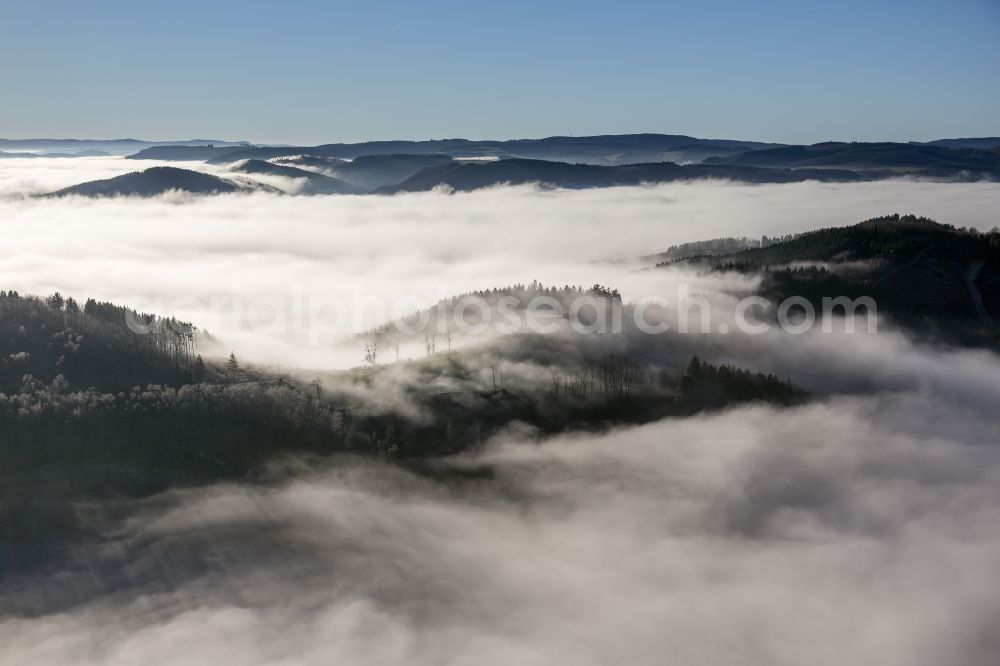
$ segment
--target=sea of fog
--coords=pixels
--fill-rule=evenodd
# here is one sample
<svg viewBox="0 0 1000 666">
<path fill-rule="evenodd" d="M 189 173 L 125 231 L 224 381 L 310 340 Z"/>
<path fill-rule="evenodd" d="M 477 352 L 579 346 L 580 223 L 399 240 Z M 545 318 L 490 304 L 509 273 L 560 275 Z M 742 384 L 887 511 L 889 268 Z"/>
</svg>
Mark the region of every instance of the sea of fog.
<svg viewBox="0 0 1000 666">
<path fill-rule="evenodd" d="M 343 337 L 429 305 L 452 294 L 537 280 L 545 284 L 606 284 L 620 289 L 626 299 L 674 295 L 679 282 L 707 289 L 698 276 L 636 271 L 636 265 L 611 261 L 659 252 L 674 244 L 724 236 L 776 236 L 829 226 L 847 225 L 892 212 L 921 214 L 952 225 L 987 229 L 1000 223 L 1000 185 L 993 183 L 944 184 L 903 180 L 860 184 L 741 185 L 723 182 L 701 182 L 572 191 L 540 189 L 532 186 L 502 187 L 468 193 L 427 192 L 389 196 L 289 196 L 261 193 L 196 197 L 177 194 L 148 199 L 38 199 L 29 195 L 153 166 L 157 163 L 114 158 L 0 159 L 0 228 L 5 240 L 0 262 L 1 288 L 44 295 L 57 291 L 80 300 L 91 297 L 191 321 L 249 360 L 286 366 L 335 368 L 359 364 L 358 350 L 341 347 Z M 179 163 L 225 176 L 225 167 Z"/>
<path fill-rule="evenodd" d="M 173 492 L 119 506 L 83 507 L 101 541 L 67 552 L 63 569 L 0 585 L 0 664 L 266 664 L 439 665 L 662 664 L 987 666 L 1000 651 L 1000 599 L 995 592 L 1000 556 L 1000 362 L 995 353 L 918 344 L 891 328 L 875 336 L 773 334 L 719 339 L 717 352 L 828 391 L 809 405 L 785 409 L 756 406 L 592 434 L 568 434 L 541 442 L 510 431 L 478 450 L 440 462 L 442 472 L 429 477 L 374 460 L 285 461 L 267 485 L 225 484 Z M 305 328 L 322 309 L 347 301 L 351 331 L 379 321 L 378 301 L 417 307 L 451 294 L 519 282 L 610 284 L 631 300 L 689 282 L 708 292 L 731 279 L 646 270 L 612 260 L 648 254 L 677 243 L 722 236 L 772 236 L 858 221 L 890 212 L 910 212 L 984 230 L 1000 222 L 1000 186 L 899 181 L 862 184 L 736 185 L 716 182 L 578 191 L 499 188 L 464 194 L 435 192 L 388 197 L 235 195 L 137 200 L 33 199 L 23 196 L 146 166 L 128 160 L 0 160 L 0 286 L 22 292 L 99 298 L 191 319 L 249 360 L 317 369 L 359 364 L 359 354 L 265 319 L 295 296 L 303 301 Z M 258 304 L 233 318 L 212 305 L 213 301 Z"/>
<path fill-rule="evenodd" d="M 107 522 L 101 546 L 81 550 L 66 570 L 5 588 L 5 606 L 18 610 L 0 618 L 0 664 L 214 664 L 611 664 L 683 663 L 765 665 L 986 666 L 995 662 L 1000 605 L 994 582 L 1000 566 L 1000 418 L 995 411 L 967 407 L 926 385 L 922 391 L 830 400 L 792 410 L 753 407 L 588 436 L 563 436 L 540 444 L 507 439 L 445 463 L 459 471 L 489 470 L 489 476 L 448 483 L 414 475 L 383 463 L 340 460 L 308 465 L 270 486 L 221 485 L 157 496 L 126 510 L 127 519 Z"/>
</svg>

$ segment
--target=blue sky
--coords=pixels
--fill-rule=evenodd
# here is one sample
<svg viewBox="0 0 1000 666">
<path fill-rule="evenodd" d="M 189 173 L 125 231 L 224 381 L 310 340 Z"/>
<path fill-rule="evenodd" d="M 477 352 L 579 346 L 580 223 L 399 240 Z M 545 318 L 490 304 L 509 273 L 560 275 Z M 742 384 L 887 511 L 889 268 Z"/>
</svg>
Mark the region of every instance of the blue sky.
<svg viewBox="0 0 1000 666">
<path fill-rule="evenodd" d="M 625 2 L 304 2 L 109 0 L 0 0 L 0 137 L 211 138 L 300 143 L 397 138 L 500 138 L 649 131 L 711 137 L 807 142 L 829 139 L 916 140 L 956 136 L 1000 135 L 1000 0 L 910 0 Z"/>
</svg>

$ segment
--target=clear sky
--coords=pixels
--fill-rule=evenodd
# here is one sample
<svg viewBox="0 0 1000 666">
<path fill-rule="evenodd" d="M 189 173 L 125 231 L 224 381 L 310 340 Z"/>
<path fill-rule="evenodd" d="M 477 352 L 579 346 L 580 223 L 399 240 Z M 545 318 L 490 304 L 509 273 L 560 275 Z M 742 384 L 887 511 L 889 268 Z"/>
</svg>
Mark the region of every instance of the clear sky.
<svg viewBox="0 0 1000 666">
<path fill-rule="evenodd" d="M 698 2 L 389 1 L 117 0 L 0 0 L 0 137 L 193 138 L 244 139 L 259 142 L 313 143 L 395 138 L 499 138 L 639 132 L 683 133 L 703 137 L 808 142 L 830 139 L 917 140 L 958 136 L 1000 135 L 1000 0 L 705 0 Z"/>
</svg>

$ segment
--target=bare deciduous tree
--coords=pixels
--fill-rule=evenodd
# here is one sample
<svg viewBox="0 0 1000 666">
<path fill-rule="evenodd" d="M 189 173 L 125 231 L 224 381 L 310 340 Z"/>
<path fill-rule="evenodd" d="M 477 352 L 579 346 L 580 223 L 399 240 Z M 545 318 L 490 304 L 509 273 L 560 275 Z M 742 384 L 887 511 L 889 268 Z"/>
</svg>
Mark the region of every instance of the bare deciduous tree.
<svg viewBox="0 0 1000 666">
<path fill-rule="evenodd" d="M 374 368 L 377 364 L 377 354 L 381 347 L 380 341 L 377 332 L 373 332 L 371 341 L 364 347 L 365 355 L 365 363 Z"/>
</svg>

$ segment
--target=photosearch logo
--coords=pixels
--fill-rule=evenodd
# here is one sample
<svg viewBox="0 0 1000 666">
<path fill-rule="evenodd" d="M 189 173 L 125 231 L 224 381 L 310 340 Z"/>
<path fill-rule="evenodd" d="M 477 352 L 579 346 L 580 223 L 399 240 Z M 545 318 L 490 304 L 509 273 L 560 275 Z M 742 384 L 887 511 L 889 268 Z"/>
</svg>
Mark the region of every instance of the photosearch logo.
<svg viewBox="0 0 1000 666">
<path fill-rule="evenodd" d="M 350 298 L 293 296 L 225 297 L 169 299 L 155 303 L 155 311 L 192 313 L 192 317 L 203 316 L 226 330 L 248 330 L 265 335 L 301 339 L 304 345 L 319 346 L 343 340 L 345 336 L 373 330 L 432 341 L 441 336 L 450 343 L 454 336 L 474 337 L 489 334 L 511 335 L 521 333 L 551 335 L 568 331 L 581 335 L 639 334 L 728 334 L 763 335 L 776 328 L 796 336 L 813 330 L 821 322 L 821 333 L 857 332 L 860 320 L 869 335 L 878 332 L 877 304 L 871 297 L 826 296 L 816 301 L 797 295 L 775 302 L 755 293 L 738 299 L 721 293 L 696 293 L 686 284 L 679 284 L 672 298 L 656 295 L 627 302 L 617 290 L 596 285 L 588 290 L 577 287 L 549 288 L 536 285 L 505 290 L 473 292 L 457 297 L 443 297 L 429 307 L 410 297 L 388 301 L 355 290 Z M 128 311 L 125 324 L 136 334 L 184 337 L 196 334 L 192 324 Z"/>
<path fill-rule="evenodd" d="M 858 316 L 864 314 L 866 332 L 876 334 L 878 325 L 877 305 L 873 298 L 867 296 L 852 298 L 845 296 L 821 298 L 819 317 L 812 301 L 802 296 L 790 296 L 776 304 L 760 295 L 751 295 L 739 299 L 732 308 L 732 314 L 713 326 L 713 319 L 728 313 L 727 307 L 714 306 L 705 294 L 692 295 L 688 285 L 680 284 L 675 304 L 663 297 L 648 297 L 636 303 L 633 310 L 633 319 L 637 330 L 650 335 L 661 334 L 673 330 L 669 317 L 663 317 L 662 312 L 675 311 L 676 331 L 682 334 L 696 333 L 701 334 L 719 333 L 725 335 L 735 330 L 748 335 L 764 335 L 777 325 L 783 332 L 798 335 L 814 330 L 818 319 L 822 322 L 821 329 L 822 333 L 834 333 L 834 322 L 842 321 L 844 333 L 856 333 Z M 650 309 L 657 309 L 657 316 L 649 316 Z"/>
</svg>

